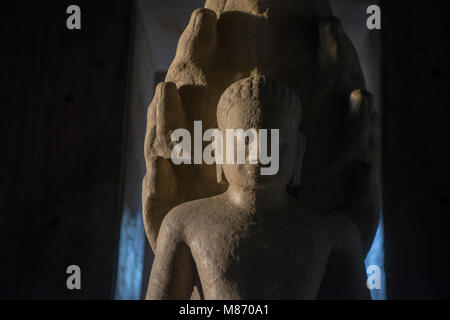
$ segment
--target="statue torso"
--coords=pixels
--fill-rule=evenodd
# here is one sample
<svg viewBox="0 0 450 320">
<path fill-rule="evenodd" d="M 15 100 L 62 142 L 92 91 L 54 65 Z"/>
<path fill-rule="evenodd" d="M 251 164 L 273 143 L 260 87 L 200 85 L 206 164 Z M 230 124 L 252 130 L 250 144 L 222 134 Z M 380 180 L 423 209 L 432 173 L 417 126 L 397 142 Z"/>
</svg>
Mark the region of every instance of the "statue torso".
<svg viewBox="0 0 450 320">
<path fill-rule="evenodd" d="M 271 212 L 260 212 L 252 213 L 240 212 L 220 199 L 221 195 L 208 200 L 208 205 L 202 204 L 205 200 L 193 201 L 187 217 L 189 223 L 185 225 L 185 240 L 190 249 L 198 271 L 205 299 L 315 299 L 317 294 L 332 244 L 329 228 L 323 219 L 288 209 L 276 209 Z"/>
</svg>

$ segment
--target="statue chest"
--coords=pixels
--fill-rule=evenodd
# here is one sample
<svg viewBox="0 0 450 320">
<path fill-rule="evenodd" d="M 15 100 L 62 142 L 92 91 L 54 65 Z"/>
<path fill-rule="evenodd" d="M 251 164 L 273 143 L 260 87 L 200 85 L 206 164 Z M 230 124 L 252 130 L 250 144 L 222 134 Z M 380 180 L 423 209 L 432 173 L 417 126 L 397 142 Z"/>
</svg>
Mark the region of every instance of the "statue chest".
<svg viewBox="0 0 450 320">
<path fill-rule="evenodd" d="M 192 253 L 202 285 L 205 297 L 213 299 L 263 299 L 267 298 L 292 299 L 305 299 L 314 298 L 317 293 L 330 249 L 330 245 L 326 235 L 319 231 L 313 234 L 305 228 L 295 228 L 275 222 L 272 226 L 257 224 L 244 228 L 226 228 L 228 232 L 218 230 L 210 227 L 211 233 L 199 235 L 190 245 Z"/>
</svg>

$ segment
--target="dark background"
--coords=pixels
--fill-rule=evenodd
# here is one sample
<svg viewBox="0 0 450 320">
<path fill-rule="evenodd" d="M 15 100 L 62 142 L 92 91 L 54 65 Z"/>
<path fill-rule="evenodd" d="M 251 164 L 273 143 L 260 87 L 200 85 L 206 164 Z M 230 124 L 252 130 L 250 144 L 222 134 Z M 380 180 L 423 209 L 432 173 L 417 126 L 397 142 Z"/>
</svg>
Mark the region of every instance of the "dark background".
<svg viewBox="0 0 450 320">
<path fill-rule="evenodd" d="M 391 1 L 387 0 L 382 3 L 383 19 L 383 190 L 383 209 L 385 221 L 385 260 L 387 291 L 388 298 L 399 299 L 449 299 L 450 274 L 449 199 L 450 192 L 449 173 L 449 116 L 448 107 L 450 66 L 448 53 L 450 48 L 447 34 L 449 30 L 448 5 L 445 1 Z"/>
<path fill-rule="evenodd" d="M 133 9 L 132 1 L 116 0 L 75 1 L 83 9 L 83 30 L 75 32 L 67 30 L 65 10 L 73 1 L 55 0 L 1 4 L 0 55 L 1 160 L 0 193 L 0 299 L 109 299 L 114 296 L 124 177 L 123 172 L 127 138 L 127 94 L 131 49 Z M 449 299 L 450 243 L 448 227 L 449 183 L 448 103 L 450 66 L 449 61 L 448 24 L 444 1 L 387 1 L 382 2 L 383 68 L 383 210 L 385 226 L 385 242 L 387 295 L 389 299 Z M 82 290 L 69 291 L 66 287 L 66 267 L 77 263 L 83 271 Z"/>
</svg>

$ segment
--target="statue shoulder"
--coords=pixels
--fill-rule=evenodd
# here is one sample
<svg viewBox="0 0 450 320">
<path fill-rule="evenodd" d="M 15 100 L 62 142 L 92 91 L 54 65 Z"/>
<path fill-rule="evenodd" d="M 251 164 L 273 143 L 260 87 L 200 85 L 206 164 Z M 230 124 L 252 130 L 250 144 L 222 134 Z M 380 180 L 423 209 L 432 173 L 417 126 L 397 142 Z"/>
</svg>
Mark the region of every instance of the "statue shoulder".
<svg viewBox="0 0 450 320">
<path fill-rule="evenodd" d="M 167 213 L 162 222 L 161 231 L 180 234 L 182 233 L 190 216 L 191 216 L 195 210 L 195 206 L 192 205 L 192 202 L 185 202 L 175 207 Z"/>
<path fill-rule="evenodd" d="M 308 212 L 310 216 L 314 217 L 314 220 L 321 225 L 323 229 L 327 231 L 328 233 L 337 237 L 344 234 L 349 235 L 359 235 L 358 229 L 351 219 L 343 214 L 337 210 L 311 209 Z"/>
<path fill-rule="evenodd" d="M 352 241 L 352 242 L 356 241 L 360 242 L 361 237 L 358 229 L 352 220 L 344 215 L 340 212 L 335 210 L 328 213 L 330 221 L 329 225 L 330 229 L 329 229 L 332 235 L 335 242 L 348 241 Z"/>
<path fill-rule="evenodd" d="M 197 200 L 185 202 L 177 206 L 170 211 L 169 212 L 164 219 L 163 224 L 168 226 L 173 231 L 183 234 L 193 226 L 198 227 L 199 223 L 203 224 L 204 220 L 213 212 L 216 211 L 220 203 L 219 196 L 214 196 L 216 197 L 205 198 Z"/>
</svg>

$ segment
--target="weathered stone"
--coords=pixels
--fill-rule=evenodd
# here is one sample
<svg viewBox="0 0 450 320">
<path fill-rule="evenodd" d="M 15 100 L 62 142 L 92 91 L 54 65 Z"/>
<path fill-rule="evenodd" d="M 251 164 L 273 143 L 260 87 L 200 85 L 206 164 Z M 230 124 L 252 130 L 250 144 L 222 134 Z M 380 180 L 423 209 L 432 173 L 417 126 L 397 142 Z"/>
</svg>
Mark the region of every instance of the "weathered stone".
<svg viewBox="0 0 450 320">
<path fill-rule="evenodd" d="M 300 186 L 288 186 L 288 190 L 302 205 L 315 212 L 327 212 L 329 230 L 338 229 L 344 220 L 346 228 L 341 240 L 353 236 L 356 229 L 362 250 L 361 256 L 368 251 L 378 223 L 378 195 L 375 177 L 376 141 L 373 134 L 376 118 L 371 95 L 365 91 L 365 83 L 356 51 L 345 33 L 339 20 L 333 16 L 328 1 L 208 0 L 204 9 L 195 10 L 188 26 L 180 39 L 175 59 L 168 72 L 165 82 L 159 86 L 154 99 L 149 108 L 145 152 L 147 164 L 147 174 L 143 184 L 144 222 L 151 245 L 156 252 L 160 237 L 170 237 L 163 232 L 159 237 L 160 227 L 167 213 L 178 205 L 175 212 L 194 211 L 185 202 L 219 195 L 223 197 L 228 185 L 218 183 L 215 165 L 187 165 L 175 166 L 170 159 L 170 151 L 173 145 L 169 137 L 175 128 L 186 128 L 192 132 L 194 120 L 202 120 L 205 130 L 217 127 L 217 107 L 220 98 L 227 88 L 241 79 L 263 75 L 272 81 L 289 86 L 301 100 L 303 114 L 299 129 L 307 138 L 308 146 L 304 155 Z M 272 288 L 268 280 L 261 279 L 251 287 L 244 279 L 237 276 L 232 284 L 209 287 L 199 294 L 207 298 L 298 297 L 314 298 L 322 279 L 317 275 L 314 281 L 295 294 L 287 289 L 280 281 Z M 170 272 L 173 276 L 170 288 L 161 282 L 157 285 L 168 290 L 162 294 L 149 292 L 150 297 L 186 297 L 185 278 L 191 271 L 199 288 L 207 274 L 223 266 L 211 263 L 200 271 L 201 260 L 191 264 L 194 250 L 207 250 L 207 242 L 195 242 L 191 245 L 181 243 L 177 257 L 171 270 L 154 269 L 151 274 Z M 244 274 L 259 259 L 257 247 L 240 247 L 238 256 L 247 257 L 248 265 L 233 264 L 235 274 Z M 286 217 L 290 225 L 299 227 L 299 239 L 309 240 L 315 249 L 322 240 L 312 232 L 314 226 L 307 227 L 297 218 Z M 230 237 L 233 230 L 223 226 L 217 230 L 193 219 L 189 224 L 198 235 L 209 233 Z M 298 241 L 293 233 L 286 232 L 292 236 L 291 242 L 276 241 L 279 252 L 297 247 L 300 256 L 308 256 L 308 252 L 302 252 L 304 247 L 291 245 L 292 241 Z M 279 265 L 285 258 L 272 256 L 266 263 Z M 232 248 L 225 240 L 219 247 L 225 254 Z M 293 286 L 301 284 L 292 266 L 289 273 L 298 280 Z M 204 202 L 196 211 L 203 212 L 210 204 Z M 277 119 L 283 116 L 273 110 L 268 113 Z M 347 225 L 350 220 L 357 227 L 353 230 Z M 267 266 L 267 272 L 276 270 Z M 261 211 L 267 211 L 269 207 L 262 207 Z M 283 99 L 277 107 L 281 110 Z"/>
</svg>

